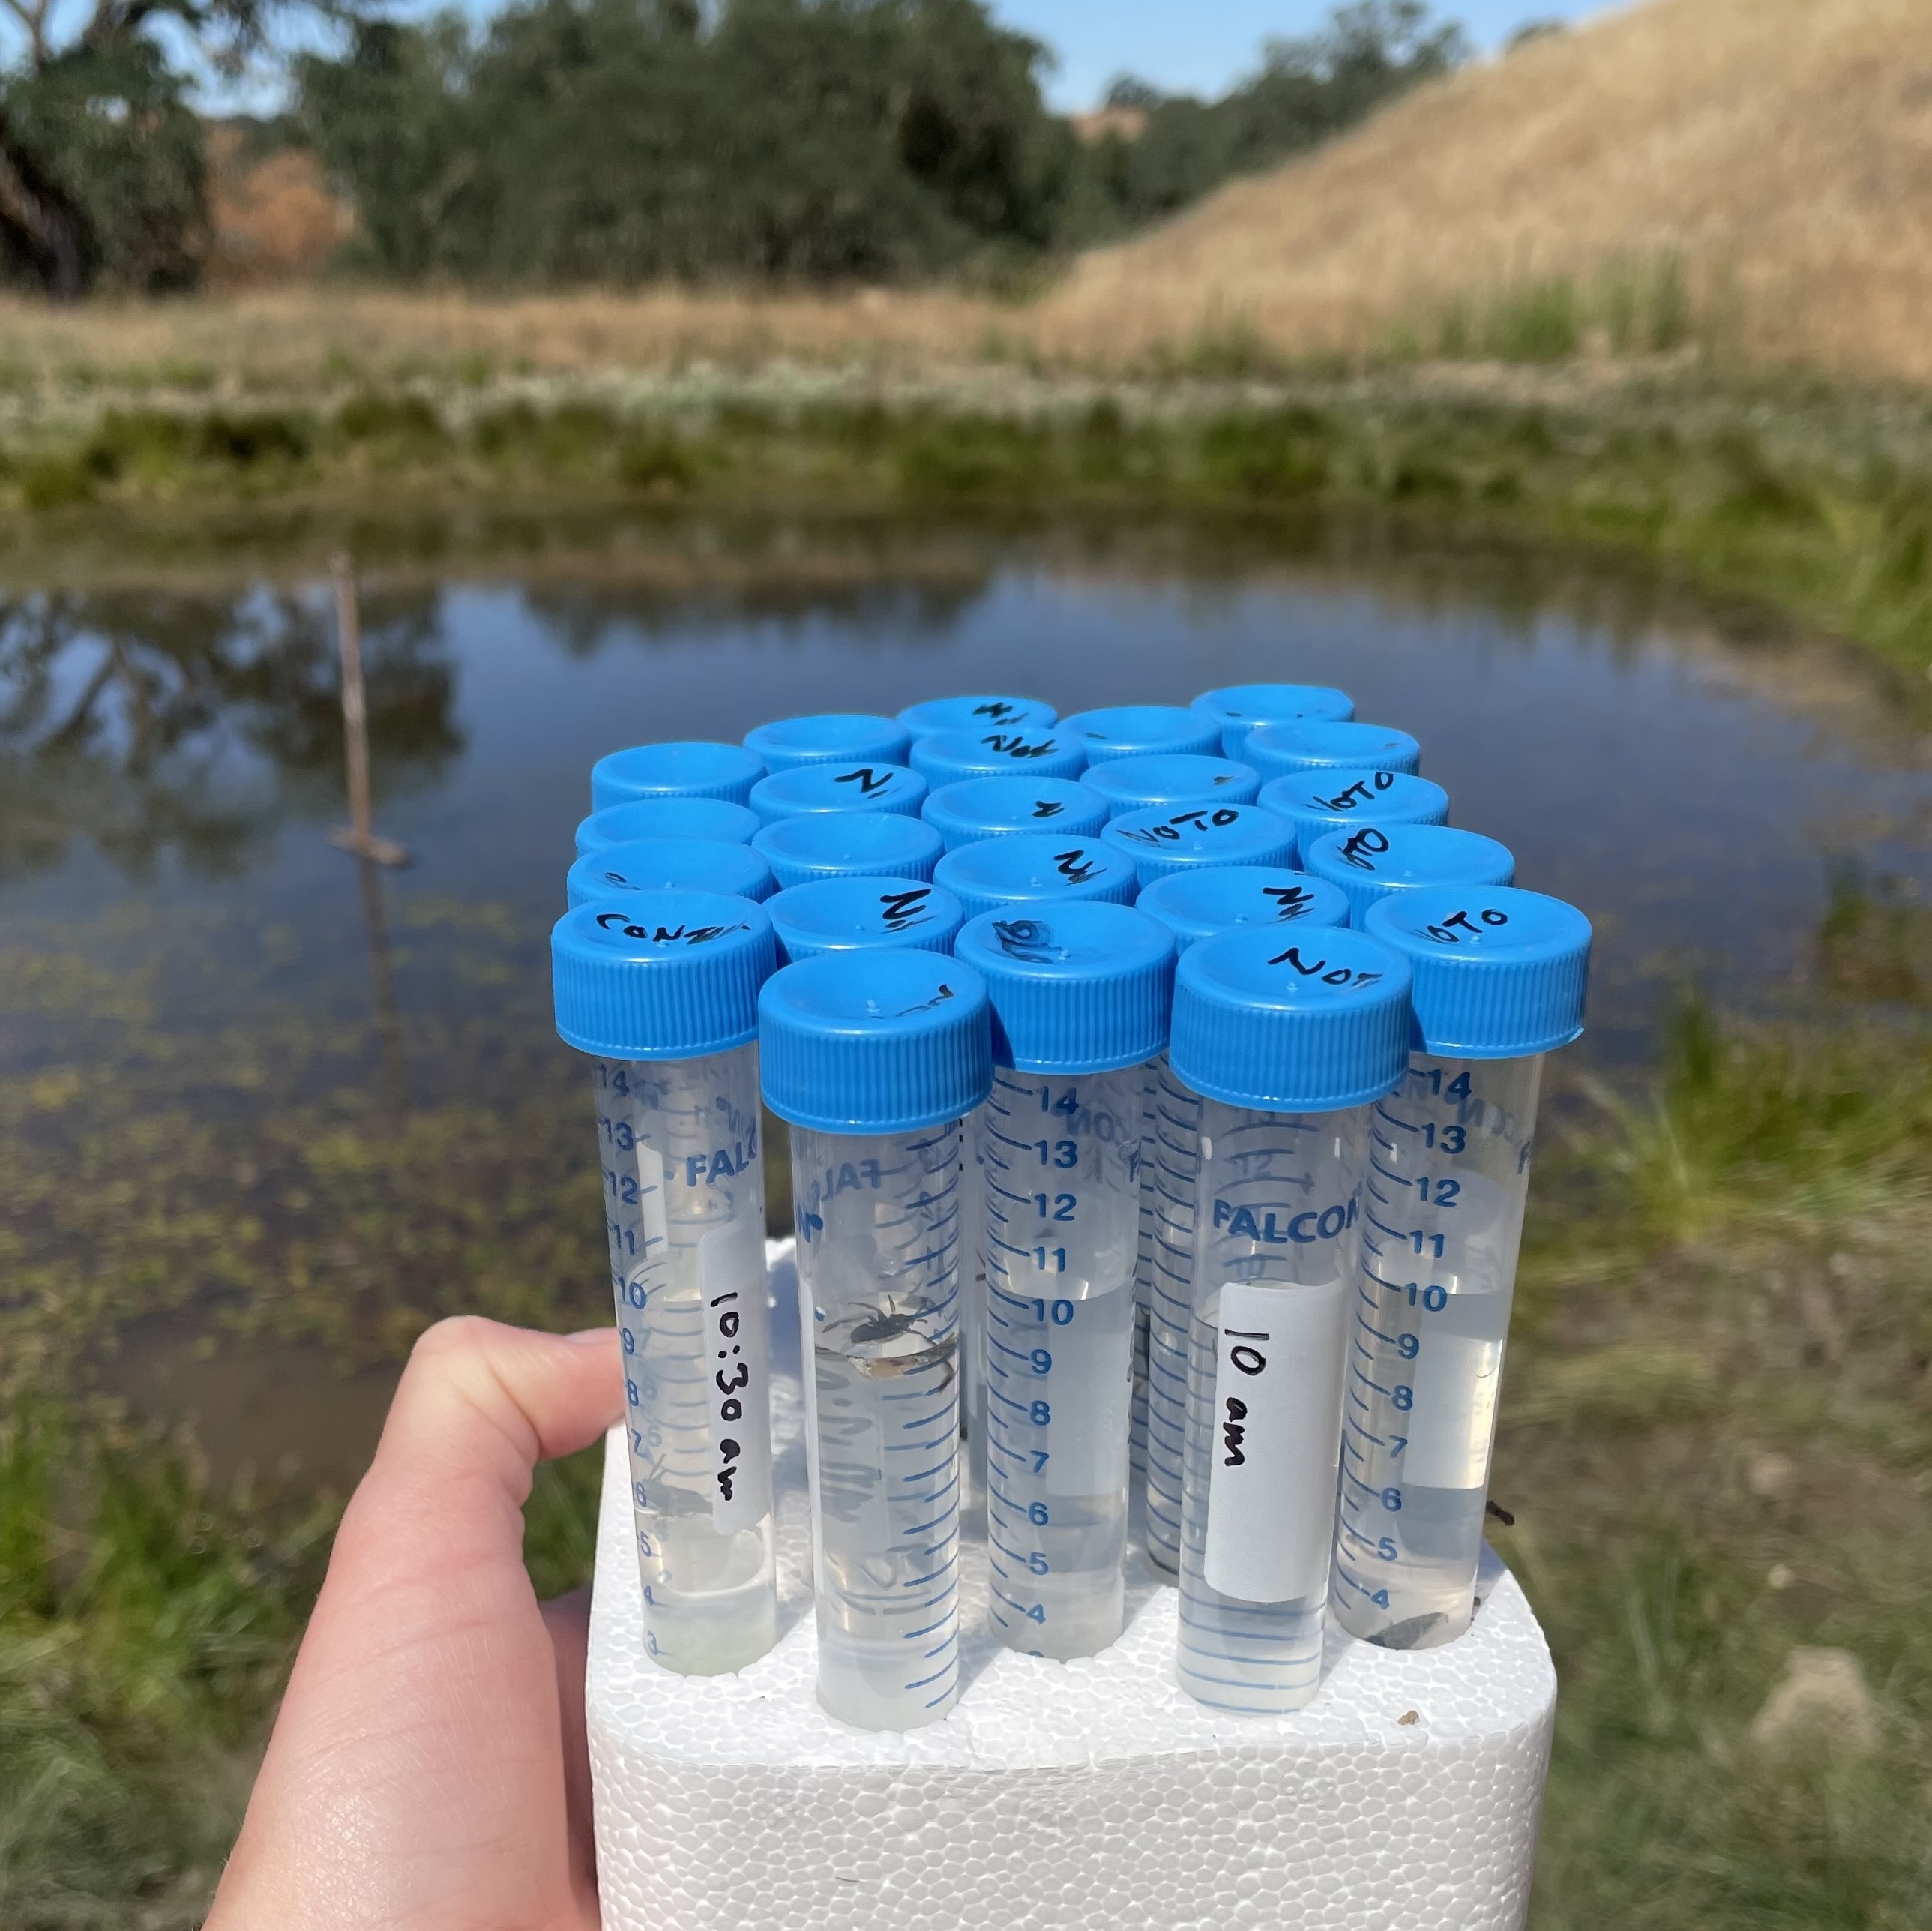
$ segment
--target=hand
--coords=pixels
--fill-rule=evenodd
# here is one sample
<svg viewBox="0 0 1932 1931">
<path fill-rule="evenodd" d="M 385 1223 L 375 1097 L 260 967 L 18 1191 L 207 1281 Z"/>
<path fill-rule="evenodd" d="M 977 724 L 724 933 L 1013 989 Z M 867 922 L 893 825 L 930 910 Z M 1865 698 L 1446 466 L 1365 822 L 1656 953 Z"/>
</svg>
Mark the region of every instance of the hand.
<svg viewBox="0 0 1932 1931">
<path fill-rule="evenodd" d="M 521 1562 L 522 1513 L 535 1463 L 587 1446 L 622 1413 L 621 1371 L 614 1329 L 556 1338 L 469 1317 L 442 1322 L 422 1335 L 403 1375 L 371 1467 L 350 1501 L 206 1931 L 388 1931 L 400 1926 L 453 1931 L 593 1927 L 598 1923 L 583 1705 L 588 1590 L 539 1605 Z"/>
</svg>

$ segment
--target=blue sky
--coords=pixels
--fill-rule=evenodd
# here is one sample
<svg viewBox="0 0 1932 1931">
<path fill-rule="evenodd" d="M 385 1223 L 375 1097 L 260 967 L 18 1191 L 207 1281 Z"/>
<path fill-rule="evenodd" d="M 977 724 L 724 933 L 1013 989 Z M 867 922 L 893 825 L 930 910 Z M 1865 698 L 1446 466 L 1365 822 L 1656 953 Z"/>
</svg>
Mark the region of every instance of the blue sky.
<svg viewBox="0 0 1932 1931">
<path fill-rule="evenodd" d="M 1266 39 L 1309 34 L 1328 18 L 1335 0 L 990 0 L 1000 20 L 1045 42 L 1058 59 L 1045 79 L 1050 104 L 1060 111 L 1076 111 L 1097 105 L 1110 80 L 1130 71 L 1167 91 L 1214 97 L 1253 70 Z M 1602 9 L 1606 0 L 1431 0 L 1435 14 L 1461 22 L 1480 50 L 1498 47 L 1516 27 L 1530 19 L 1576 19 Z M 266 74 L 240 86 L 211 89 L 210 107 L 265 110 L 274 107 L 280 86 Z M 406 17 L 427 15 L 452 0 L 389 0 L 386 11 Z M 92 0 L 56 0 L 56 21 L 79 23 L 92 11 Z M 325 44 L 331 37 L 308 20 L 286 38 L 292 45 Z M 0 59 L 16 56 L 20 36 L 0 11 Z M 502 0 L 454 0 L 477 17 L 488 17 Z"/>
<path fill-rule="evenodd" d="M 1065 111 L 1095 105 L 1112 77 L 1130 71 L 1169 92 L 1216 95 L 1255 65 L 1261 45 L 1267 38 L 1306 34 L 1318 27 L 1332 11 L 1332 0 L 994 0 L 994 11 L 1004 23 L 1046 42 L 1059 56 L 1059 67 L 1048 79 L 1052 104 Z M 1480 48 L 1499 45 L 1515 28 L 1528 19 L 1576 18 L 1600 10 L 1604 0 L 1435 0 L 1434 13 L 1461 22 Z"/>
</svg>

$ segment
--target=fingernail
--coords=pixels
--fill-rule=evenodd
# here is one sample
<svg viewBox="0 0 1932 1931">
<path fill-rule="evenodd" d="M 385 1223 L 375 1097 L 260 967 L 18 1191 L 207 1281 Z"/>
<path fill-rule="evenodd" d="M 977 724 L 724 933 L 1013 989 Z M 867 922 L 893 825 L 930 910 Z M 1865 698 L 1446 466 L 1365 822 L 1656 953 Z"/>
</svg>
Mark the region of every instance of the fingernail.
<svg viewBox="0 0 1932 1931">
<path fill-rule="evenodd" d="M 607 1343 L 614 1331 L 610 1326 L 605 1326 L 573 1332 L 563 1338 L 572 1344 L 586 1346 Z"/>
</svg>

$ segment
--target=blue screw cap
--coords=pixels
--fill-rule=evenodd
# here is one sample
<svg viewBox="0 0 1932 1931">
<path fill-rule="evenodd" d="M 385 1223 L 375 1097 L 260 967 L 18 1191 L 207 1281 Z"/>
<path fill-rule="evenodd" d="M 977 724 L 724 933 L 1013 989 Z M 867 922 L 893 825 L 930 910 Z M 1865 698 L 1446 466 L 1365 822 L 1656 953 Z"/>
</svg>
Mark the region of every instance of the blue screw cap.
<svg viewBox="0 0 1932 1931">
<path fill-rule="evenodd" d="M 829 812 L 783 818 L 760 830 L 752 842 L 752 848 L 769 863 L 781 889 L 788 889 L 817 880 L 854 876 L 928 878 L 944 847 L 940 833 L 923 820 L 901 814 L 864 812 Z"/>
<path fill-rule="evenodd" d="M 1222 803 L 1178 806 L 1157 806 L 1117 816 L 1102 833 L 1102 842 L 1130 859 L 1142 887 L 1173 872 L 1201 866 L 1244 865 L 1286 867 L 1294 864 L 1296 840 L 1288 823 L 1257 806 Z"/>
<path fill-rule="evenodd" d="M 1166 754 L 1215 755 L 1220 750 L 1220 731 L 1216 722 L 1191 706 L 1125 705 L 1086 710 L 1061 720 L 1058 734 L 1076 738 L 1084 747 L 1090 766 L 1130 756 Z"/>
<path fill-rule="evenodd" d="M 765 723 L 746 734 L 745 746 L 762 760 L 769 773 L 818 762 L 874 762 L 903 765 L 910 742 L 910 733 L 894 719 L 868 714 L 828 713 Z"/>
<path fill-rule="evenodd" d="M 635 800 L 597 811 L 579 822 L 574 836 L 578 857 L 616 844 L 660 839 L 696 839 L 742 844 L 748 842 L 760 827 L 757 815 L 745 806 L 711 798 L 655 798 Z"/>
<path fill-rule="evenodd" d="M 1564 901 L 1514 887 L 1422 886 L 1390 894 L 1370 908 L 1365 919 L 1367 935 L 1405 958 L 1414 975 L 1414 1042 L 1420 1050 L 1444 1057 L 1484 1059 L 1524 1057 L 1552 1050 L 1582 1033 L 1592 932 L 1588 917 Z"/>
<path fill-rule="evenodd" d="M 577 1050 L 609 1059 L 679 1060 L 731 1050 L 756 1038 L 759 989 L 776 968 L 771 922 L 762 907 L 748 899 L 709 890 L 638 891 L 620 902 L 595 900 L 568 911 L 552 929 L 551 948 L 555 1021 L 560 1037 Z"/>
<path fill-rule="evenodd" d="M 724 893 L 761 902 L 778 889 L 770 865 L 752 849 L 743 845 L 695 839 L 660 839 L 629 842 L 604 848 L 577 860 L 566 875 L 566 901 L 571 907 L 640 890 L 685 889 Z"/>
<path fill-rule="evenodd" d="M 1266 781 L 1303 772 L 1364 768 L 1414 774 L 1420 770 L 1420 746 L 1414 736 L 1390 727 L 1347 721 L 1304 719 L 1292 722 L 1254 726 L 1247 734 L 1240 755 Z"/>
<path fill-rule="evenodd" d="M 1038 731 L 1050 730 L 1058 721 L 1058 713 L 1052 706 L 1028 698 L 992 695 L 980 695 L 934 698 L 908 706 L 898 713 L 897 721 L 916 739 L 942 732 L 1000 729 Z"/>
<path fill-rule="evenodd" d="M 1366 825 L 1324 833 L 1304 854 L 1304 865 L 1310 873 L 1334 884 L 1348 896 L 1350 923 L 1361 929 L 1369 907 L 1394 892 L 1428 885 L 1510 885 L 1514 881 L 1515 860 L 1509 849 L 1496 840 L 1477 833 L 1438 824 Z"/>
<path fill-rule="evenodd" d="M 986 984 L 992 1011 L 994 1063 L 1031 1073 L 1088 1074 L 1139 1065 L 1157 1055 L 1167 1042 L 1175 956 L 1173 938 L 1163 926 L 1130 907 L 1096 901 L 1039 908 L 1018 907 L 976 917 L 959 932 L 955 955 L 976 969 Z"/>
<path fill-rule="evenodd" d="M 1193 700 L 1193 706 L 1214 718 L 1221 731 L 1222 754 L 1233 758 L 1240 757 L 1247 732 L 1258 725 L 1289 722 L 1301 719 L 1353 719 L 1355 705 L 1348 694 L 1333 687 L 1288 683 L 1250 683 L 1222 687 L 1202 693 Z"/>
<path fill-rule="evenodd" d="M 1043 730 L 996 729 L 982 732 L 939 732 L 914 740 L 910 755 L 910 764 L 935 788 L 974 778 L 1016 775 L 1070 779 L 1078 776 L 1088 763 L 1084 747 L 1056 728 Z"/>
<path fill-rule="evenodd" d="M 1092 768 L 1082 781 L 1107 798 L 1112 817 L 1159 805 L 1172 806 L 1210 803 L 1250 803 L 1255 800 L 1260 785 L 1258 774 L 1249 766 L 1220 757 L 1191 754 L 1163 754 L 1117 759 Z"/>
<path fill-rule="evenodd" d="M 1078 781 L 1061 779 L 1004 776 L 968 779 L 944 786 L 931 794 L 922 811 L 922 818 L 940 833 L 947 851 L 989 838 L 1047 830 L 1080 839 L 1097 835 L 1108 820 L 1109 806 L 1105 797 Z"/>
<path fill-rule="evenodd" d="M 906 1133 L 961 1119 L 986 1099 L 992 1083 L 991 1043 L 986 986 L 970 966 L 943 955 L 911 948 L 830 953 L 785 967 L 766 981 L 758 1002 L 763 1096 L 772 1110 L 794 1127 L 843 1134 Z"/>
<path fill-rule="evenodd" d="M 1446 791 L 1429 779 L 1406 773 L 1358 769 L 1305 772 L 1272 780 L 1262 788 L 1257 802 L 1291 822 L 1296 831 L 1300 849 L 1305 852 L 1329 831 L 1367 824 L 1384 828 L 1396 824 L 1443 824 L 1448 816 L 1449 801 Z"/>
<path fill-rule="evenodd" d="M 790 962 L 828 952 L 869 948 L 908 947 L 943 953 L 947 951 L 964 919 L 962 908 L 951 893 L 916 878 L 851 875 L 818 879 L 782 890 L 766 904 L 783 961 Z"/>
<path fill-rule="evenodd" d="M 1346 927 L 1300 932 L 1241 929 L 1205 939 L 1183 953 L 1178 969 L 1170 1060 L 1174 1074 L 1193 1090 L 1236 1107 L 1271 1112 L 1325 1112 L 1366 1104 L 1394 1089 L 1407 1068 L 1411 1020 L 1409 968 L 1402 956 Z"/>
<path fill-rule="evenodd" d="M 750 793 L 749 805 L 767 825 L 787 818 L 822 812 L 865 812 L 916 815 L 927 795 L 926 781 L 909 767 L 862 761 L 804 764 L 760 780 Z"/>
<path fill-rule="evenodd" d="M 1326 880 L 1287 869 L 1253 866 L 1192 867 L 1174 872 L 1147 886 L 1136 899 L 1136 908 L 1161 921 L 1182 948 L 1225 931 L 1252 926 L 1310 930 L 1348 923 L 1350 902 L 1342 890 Z"/>
<path fill-rule="evenodd" d="M 680 741 L 634 746 L 607 755 L 593 764 L 591 776 L 592 813 L 631 800 L 650 798 L 709 797 L 743 805 L 765 770 L 761 761 L 742 746 L 706 741 Z"/>
<path fill-rule="evenodd" d="M 1058 834 L 1030 833 L 991 839 L 959 848 L 942 857 L 934 869 L 934 881 L 958 899 L 968 919 L 1012 905 L 1058 903 L 1093 899 L 1120 904 L 1130 904 L 1138 887 L 1132 863 L 1096 839 L 1074 839 Z"/>
</svg>

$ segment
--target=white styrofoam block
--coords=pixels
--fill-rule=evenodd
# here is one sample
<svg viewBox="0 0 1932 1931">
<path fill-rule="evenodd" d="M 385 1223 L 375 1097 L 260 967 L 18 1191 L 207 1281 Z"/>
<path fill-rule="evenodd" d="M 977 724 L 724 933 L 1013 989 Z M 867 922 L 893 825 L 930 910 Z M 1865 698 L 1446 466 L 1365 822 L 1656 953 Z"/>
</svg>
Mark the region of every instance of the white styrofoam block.
<svg viewBox="0 0 1932 1931">
<path fill-rule="evenodd" d="M 772 1652 L 736 1676 L 693 1680 L 670 1674 L 646 1656 L 622 1437 L 608 1448 L 588 1664 L 587 1704 L 602 1909 L 607 1931 L 1072 1931 L 1073 1926 L 1222 1931 L 1231 1926 L 1503 1931 L 1524 1922 L 1552 1721 L 1556 1681 L 1546 1644 L 1518 1584 L 1490 1557 L 1475 1624 L 1462 1640 L 1437 1650 L 1399 1654 L 1334 1636 L 1322 1690 L 1293 1716 L 1242 1719 L 1202 1710 L 1175 1685 L 1175 1593 L 1138 1556 L 1129 1566 L 1126 1633 L 1102 1655 L 1063 1665 L 1000 1650 L 984 1635 L 984 1561 L 969 1554 L 961 1701 L 944 1722 L 908 1733 L 866 1733 L 833 1720 L 817 1704 L 794 1293 L 788 1243 L 773 1249 L 775 1390 L 782 1637 Z"/>
</svg>

